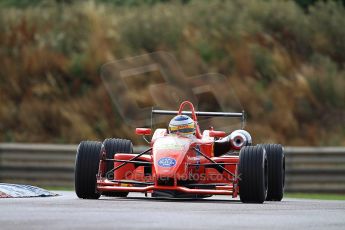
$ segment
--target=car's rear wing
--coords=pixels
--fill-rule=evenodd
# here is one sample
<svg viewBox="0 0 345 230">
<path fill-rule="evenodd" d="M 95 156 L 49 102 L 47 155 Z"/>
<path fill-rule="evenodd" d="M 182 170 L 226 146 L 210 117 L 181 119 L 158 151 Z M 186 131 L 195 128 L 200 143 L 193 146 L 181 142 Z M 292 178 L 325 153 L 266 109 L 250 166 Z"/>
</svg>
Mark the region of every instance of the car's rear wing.
<svg viewBox="0 0 345 230">
<path fill-rule="evenodd" d="M 195 111 L 195 115 L 199 117 L 226 117 L 237 118 L 241 118 L 242 128 L 244 128 L 245 122 L 245 113 L 244 111 L 235 113 L 236 112 L 209 112 Z M 179 111 L 165 110 L 160 110 L 152 109 L 152 116 L 153 114 L 164 115 L 176 115 L 180 112 Z M 192 111 L 182 111 L 182 114 L 185 115 L 192 115 Z"/>
<path fill-rule="evenodd" d="M 243 118 L 244 116 L 244 111 L 240 113 L 226 112 L 207 112 L 195 111 L 195 113 L 197 116 L 204 117 L 234 117 Z M 167 115 L 177 115 L 178 113 L 178 111 L 166 110 L 152 110 L 152 114 Z M 190 111 L 182 111 L 182 114 L 187 115 L 192 115 L 192 112 Z"/>
</svg>

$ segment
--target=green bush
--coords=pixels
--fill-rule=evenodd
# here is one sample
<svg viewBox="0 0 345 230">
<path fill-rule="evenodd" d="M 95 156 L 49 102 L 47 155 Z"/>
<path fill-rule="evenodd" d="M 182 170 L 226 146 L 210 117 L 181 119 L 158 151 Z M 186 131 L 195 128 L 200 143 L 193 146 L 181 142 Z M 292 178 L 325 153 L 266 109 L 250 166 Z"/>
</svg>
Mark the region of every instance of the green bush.
<svg viewBox="0 0 345 230">
<path fill-rule="evenodd" d="M 122 40 L 125 44 L 135 51 L 142 49 L 148 52 L 152 52 L 157 49 L 162 48 L 171 48 L 176 49 L 181 36 L 182 28 L 181 22 L 183 19 L 183 15 L 175 16 L 181 11 L 179 6 L 171 6 L 169 7 L 157 6 L 152 9 L 145 6 L 137 9 L 133 9 L 129 16 L 121 20 L 119 27 Z M 148 12 L 151 11 L 150 13 L 141 13 L 144 12 Z"/>
<path fill-rule="evenodd" d="M 339 71 L 336 63 L 335 63 L 328 57 L 320 55 L 316 55 L 312 57 L 312 63 L 315 67 L 315 71 L 314 76 L 309 76 L 309 83 L 314 94 L 319 102 L 325 107 L 322 108 L 328 111 L 335 109 L 345 110 L 345 93 L 344 89 L 345 83 L 345 70 Z"/>
</svg>

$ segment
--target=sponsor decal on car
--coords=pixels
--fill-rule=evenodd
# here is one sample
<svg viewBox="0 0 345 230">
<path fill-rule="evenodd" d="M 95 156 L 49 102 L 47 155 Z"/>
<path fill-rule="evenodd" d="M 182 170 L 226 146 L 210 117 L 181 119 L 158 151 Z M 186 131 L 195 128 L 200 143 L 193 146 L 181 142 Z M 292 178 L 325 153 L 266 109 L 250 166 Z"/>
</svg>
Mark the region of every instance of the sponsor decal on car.
<svg viewBox="0 0 345 230">
<path fill-rule="evenodd" d="M 155 146 L 156 149 L 161 150 L 183 150 L 185 147 L 185 145 L 181 144 L 171 144 L 167 143 L 169 144 L 159 145 Z"/>
<path fill-rule="evenodd" d="M 162 167 L 172 167 L 176 165 L 176 160 L 172 158 L 168 157 L 163 157 L 165 158 L 161 158 L 158 162 L 158 165 Z"/>
<path fill-rule="evenodd" d="M 198 144 L 195 148 L 196 150 L 195 151 L 197 160 L 196 158 L 196 162 L 197 166 L 194 168 L 197 170 L 199 170 L 200 160 L 200 152 L 199 154 L 200 150 L 200 146 Z"/>
</svg>

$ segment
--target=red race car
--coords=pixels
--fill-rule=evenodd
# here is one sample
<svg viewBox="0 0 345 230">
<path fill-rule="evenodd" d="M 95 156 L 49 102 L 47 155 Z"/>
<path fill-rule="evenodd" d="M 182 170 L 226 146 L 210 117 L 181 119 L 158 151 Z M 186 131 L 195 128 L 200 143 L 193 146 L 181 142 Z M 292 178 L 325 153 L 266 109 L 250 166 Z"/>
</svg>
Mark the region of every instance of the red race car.
<svg viewBox="0 0 345 230">
<path fill-rule="evenodd" d="M 170 123 L 168 129 L 156 129 L 149 143 L 150 147 L 146 150 L 138 154 L 133 154 L 133 146 L 130 140 L 120 139 L 106 139 L 103 143 L 95 141 L 83 141 L 78 145 L 75 170 L 75 190 L 78 197 L 85 199 L 98 199 L 101 195 L 125 197 L 131 192 L 150 193 L 154 197 L 197 198 L 208 197 L 214 195 L 228 195 L 234 198 L 239 195 L 242 202 L 249 203 L 262 203 L 266 200 L 281 201 L 283 197 L 285 172 L 285 158 L 282 146 L 278 144 L 263 144 L 252 146 L 252 139 L 249 133 L 242 129 L 233 131 L 228 135 L 222 131 L 217 131 L 212 128 L 201 132 L 198 124 L 197 117 L 233 117 L 244 118 L 244 113 L 206 112 L 196 112 L 191 102 L 185 101 L 180 106 L 179 111 L 152 110 L 152 114 L 169 115 L 176 115 Z M 136 128 L 136 134 L 144 136 L 151 135 L 151 129 L 145 128 Z M 191 111 L 184 111 L 184 106 L 189 106 Z"/>
</svg>

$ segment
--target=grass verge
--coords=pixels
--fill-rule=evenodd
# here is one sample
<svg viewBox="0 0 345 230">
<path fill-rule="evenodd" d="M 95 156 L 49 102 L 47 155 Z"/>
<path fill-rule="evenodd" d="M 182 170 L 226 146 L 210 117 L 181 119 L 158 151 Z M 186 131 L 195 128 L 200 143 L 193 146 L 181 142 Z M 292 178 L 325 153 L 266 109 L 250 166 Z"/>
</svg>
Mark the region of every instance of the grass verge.
<svg viewBox="0 0 345 230">
<path fill-rule="evenodd" d="M 309 193 L 288 193 L 284 195 L 286 196 L 284 197 L 291 198 L 295 198 L 312 199 L 329 200 L 345 200 L 345 194 L 327 194 Z"/>
<path fill-rule="evenodd" d="M 48 187 L 41 187 L 44 189 L 51 191 L 74 191 L 74 188 L 72 187 L 68 187 L 54 186 L 50 186 Z"/>
</svg>

